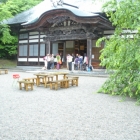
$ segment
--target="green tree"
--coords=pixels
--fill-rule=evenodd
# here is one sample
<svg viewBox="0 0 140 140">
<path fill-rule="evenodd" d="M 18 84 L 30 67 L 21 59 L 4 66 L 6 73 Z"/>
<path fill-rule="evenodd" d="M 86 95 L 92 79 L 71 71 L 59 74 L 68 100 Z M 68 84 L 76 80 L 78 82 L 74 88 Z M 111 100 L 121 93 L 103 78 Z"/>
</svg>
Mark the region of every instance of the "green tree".
<svg viewBox="0 0 140 140">
<path fill-rule="evenodd" d="M 105 48 L 101 51 L 101 55 L 100 57 L 102 66 L 105 66 L 110 75 L 108 80 L 106 81 L 102 87 L 99 92 L 102 92 L 114 95 L 120 95 L 124 97 L 128 96 L 137 99 L 137 103 L 140 103 L 140 9 L 140 0 L 122 0 L 118 3 L 117 4 L 117 0 L 113 0 L 106 3 L 103 8 L 105 13 L 106 13 L 115 28 L 115 30 L 114 35 L 113 35 L 109 37 L 105 37 L 98 40 L 97 44 L 101 43 L 103 40 L 105 43 Z"/>
<path fill-rule="evenodd" d="M 11 17 L 16 15 L 17 14 L 22 12 L 36 5 L 42 1 L 43 0 L 2 0 L 0 5 L 0 58 L 5 58 L 9 57 L 8 58 L 16 54 L 17 54 L 17 41 L 18 41 L 16 33 L 12 33 L 10 27 L 7 25 L 3 24 L 3 21 Z"/>
<path fill-rule="evenodd" d="M 8 1 L 9 0 L 0 0 L 0 3 L 4 3 Z"/>
</svg>

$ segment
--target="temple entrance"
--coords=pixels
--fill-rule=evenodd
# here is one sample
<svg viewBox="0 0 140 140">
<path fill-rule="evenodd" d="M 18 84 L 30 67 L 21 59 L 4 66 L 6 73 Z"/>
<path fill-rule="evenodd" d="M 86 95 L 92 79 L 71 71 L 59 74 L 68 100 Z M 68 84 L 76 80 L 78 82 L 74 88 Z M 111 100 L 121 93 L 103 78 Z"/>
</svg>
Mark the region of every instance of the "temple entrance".
<svg viewBox="0 0 140 140">
<path fill-rule="evenodd" d="M 87 54 L 87 40 L 75 40 L 74 42 L 75 46 L 74 44 L 75 54 L 79 54 L 83 56 L 85 55 L 83 54 Z"/>
<path fill-rule="evenodd" d="M 76 54 L 80 54 L 84 59 L 84 55 L 87 54 L 87 40 L 64 40 L 62 41 L 62 40 L 60 41 L 52 42 L 51 51 L 51 53 L 55 55 L 59 53 L 60 54 L 62 55 L 63 59 L 63 63 L 65 66 L 66 62 L 66 58 L 67 54 L 72 54 L 70 55 L 74 54 L 76 57 Z"/>
<path fill-rule="evenodd" d="M 60 53 L 64 56 L 66 57 L 67 54 L 75 54 L 73 55 L 79 54 L 83 56 L 85 55 L 83 54 L 87 54 L 87 40 L 73 40 L 71 41 L 67 40 L 69 41 L 54 42 L 51 48 L 52 48 L 52 51 L 50 51 L 54 54 Z"/>
</svg>

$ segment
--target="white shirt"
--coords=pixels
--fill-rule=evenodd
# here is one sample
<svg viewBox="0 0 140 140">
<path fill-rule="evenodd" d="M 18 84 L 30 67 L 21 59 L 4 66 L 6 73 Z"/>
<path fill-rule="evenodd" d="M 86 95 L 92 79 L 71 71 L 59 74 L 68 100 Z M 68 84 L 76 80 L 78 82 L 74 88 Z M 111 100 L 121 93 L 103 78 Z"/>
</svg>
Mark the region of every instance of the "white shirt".
<svg viewBox="0 0 140 140">
<path fill-rule="evenodd" d="M 84 59 L 84 63 L 86 63 L 87 65 L 88 59 L 87 61 L 87 56 L 85 56 Z"/>
<path fill-rule="evenodd" d="M 54 58 L 54 62 L 57 62 L 57 58 Z"/>
<path fill-rule="evenodd" d="M 71 56 L 67 56 L 67 60 L 68 62 L 72 62 L 72 58 L 74 57 Z"/>
</svg>

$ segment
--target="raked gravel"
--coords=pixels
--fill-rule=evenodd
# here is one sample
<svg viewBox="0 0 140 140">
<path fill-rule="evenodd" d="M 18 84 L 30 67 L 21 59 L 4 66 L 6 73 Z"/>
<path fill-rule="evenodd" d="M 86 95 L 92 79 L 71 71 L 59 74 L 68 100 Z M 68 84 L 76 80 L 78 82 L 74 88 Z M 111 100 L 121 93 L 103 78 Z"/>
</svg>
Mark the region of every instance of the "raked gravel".
<svg viewBox="0 0 140 140">
<path fill-rule="evenodd" d="M 135 105 L 136 101 L 129 98 L 122 102 L 118 102 L 121 98 L 117 96 L 112 96 L 105 94 L 97 93 L 102 84 L 106 81 L 107 78 L 95 77 L 79 76 L 79 87 L 71 87 L 67 89 L 50 90 L 49 88 L 45 88 L 42 86 L 38 87 L 34 86 L 34 90 L 32 91 L 19 90 L 18 84 L 15 83 L 12 87 L 13 79 L 12 75 L 16 73 L 20 74 L 20 79 L 30 77 L 34 77 L 33 73 L 21 72 L 9 72 L 8 74 L 4 74 L 0 75 L 0 140 L 140 140 L 140 106 Z"/>
</svg>

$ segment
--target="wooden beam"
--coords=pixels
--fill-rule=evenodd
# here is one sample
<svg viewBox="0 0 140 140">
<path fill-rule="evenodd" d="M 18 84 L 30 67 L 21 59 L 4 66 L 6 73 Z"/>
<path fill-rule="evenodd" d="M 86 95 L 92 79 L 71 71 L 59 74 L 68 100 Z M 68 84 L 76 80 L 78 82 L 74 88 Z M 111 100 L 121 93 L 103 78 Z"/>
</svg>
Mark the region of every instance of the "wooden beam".
<svg viewBox="0 0 140 140">
<path fill-rule="evenodd" d="M 82 29 L 86 31 L 87 29 L 88 28 L 82 25 L 70 25 L 72 26 L 68 26 L 56 27 L 48 28 L 49 31 L 62 30 L 62 31 L 71 30 Z"/>
<path fill-rule="evenodd" d="M 63 40 L 69 40 L 82 39 L 87 39 L 87 35 L 89 36 L 88 34 L 84 33 L 85 34 L 75 34 L 61 35 L 47 36 L 43 38 L 44 41 L 48 41 L 48 40 L 52 41 Z M 90 34 L 90 39 L 91 37 L 93 39 L 97 37 L 95 34 Z"/>
</svg>

